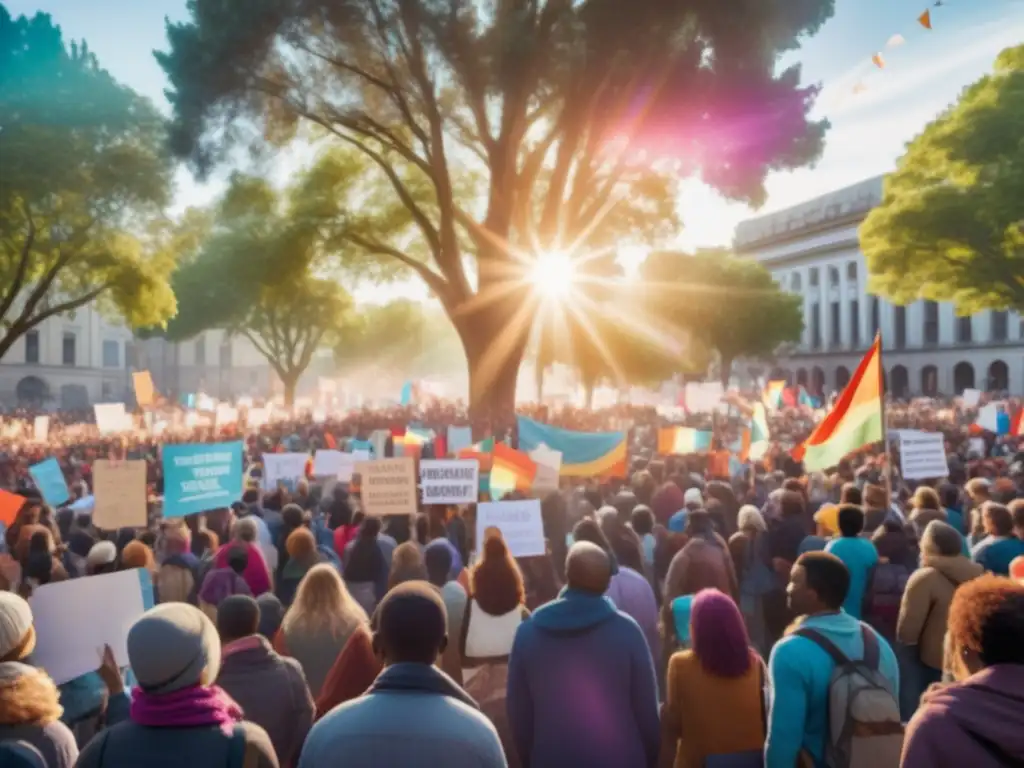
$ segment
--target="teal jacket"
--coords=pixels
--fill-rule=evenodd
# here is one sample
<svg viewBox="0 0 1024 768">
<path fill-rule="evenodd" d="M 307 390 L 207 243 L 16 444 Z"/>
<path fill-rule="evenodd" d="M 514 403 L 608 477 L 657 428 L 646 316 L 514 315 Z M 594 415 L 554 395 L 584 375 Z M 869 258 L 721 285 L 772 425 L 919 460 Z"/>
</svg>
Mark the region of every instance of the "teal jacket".
<svg viewBox="0 0 1024 768">
<path fill-rule="evenodd" d="M 814 757 L 816 766 L 822 766 L 827 733 L 827 707 L 829 686 L 834 664 L 830 656 L 810 639 L 791 635 L 776 644 L 770 656 L 769 667 L 771 702 L 765 764 L 767 768 L 792 768 L 801 749 L 805 749 Z M 815 629 L 830 640 L 851 659 L 863 658 L 862 625 L 876 635 L 880 649 L 880 671 L 891 684 L 894 697 L 899 698 L 899 670 L 896 656 L 887 641 L 871 628 L 844 612 L 807 618 L 800 626 Z"/>
</svg>

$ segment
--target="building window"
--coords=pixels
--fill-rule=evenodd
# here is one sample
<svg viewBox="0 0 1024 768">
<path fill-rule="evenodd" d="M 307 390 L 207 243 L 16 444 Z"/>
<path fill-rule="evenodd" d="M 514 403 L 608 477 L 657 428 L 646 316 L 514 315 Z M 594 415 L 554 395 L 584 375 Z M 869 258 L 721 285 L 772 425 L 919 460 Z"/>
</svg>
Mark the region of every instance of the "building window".
<svg viewBox="0 0 1024 768">
<path fill-rule="evenodd" d="M 903 349 L 906 345 L 906 307 L 901 305 L 894 306 L 894 345 L 896 349 Z"/>
<path fill-rule="evenodd" d="M 70 332 L 65 332 L 63 336 L 62 349 L 62 363 L 66 366 L 76 366 L 76 337 L 74 333 Z"/>
<path fill-rule="evenodd" d="M 221 367 L 232 367 L 232 346 L 230 341 L 225 341 L 220 345 L 219 352 L 219 361 Z"/>
<path fill-rule="evenodd" d="M 828 270 L 829 286 L 832 287 L 838 288 L 840 279 L 839 275 L 839 271 L 834 267 L 830 267 Z"/>
<path fill-rule="evenodd" d="M 206 353 L 205 338 L 201 336 L 195 340 L 194 348 L 195 350 L 195 365 L 206 365 Z"/>
<path fill-rule="evenodd" d="M 928 300 L 924 304 L 924 343 L 927 345 L 937 345 L 939 342 L 939 306 L 937 302 Z"/>
<path fill-rule="evenodd" d="M 819 277 L 818 268 L 811 268 L 809 271 L 809 287 L 817 287 L 819 283 Z"/>
<path fill-rule="evenodd" d="M 973 339 L 972 317 L 970 315 L 957 318 L 957 331 L 956 338 L 957 342 L 962 344 L 971 343 Z"/>
<path fill-rule="evenodd" d="M 40 346 L 39 331 L 34 329 L 26 332 L 25 337 L 25 364 L 38 364 L 40 356 Z"/>
<path fill-rule="evenodd" d="M 993 310 L 991 317 L 991 335 L 992 341 L 1003 342 L 1008 339 L 1008 312 L 1004 310 Z"/>
<path fill-rule="evenodd" d="M 821 346 L 821 340 L 820 305 L 816 303 L 811 305 L 810 311 L 811 317 L 811 338 L 810 340 L 812 349 L 819 349 Z"/>
<path fill-rule="evenodd" d="M 111 400 L 113 391 L 113 386 L 111 382 L 104 380 L 101 384 L 101 396 L 104 401 Z"/>
<path fill-rule="evenodd" d="M 830 342 L 832 346 L 839 346 L 841 343 L 841 306 L 839 302 L 831 302 L 830 335 Z"/>
<path fill-rule="evenodd" d="M 870 313 L 870 317 L 872 337 L 876 337 L 880 330 L 880 300 L 876 297 L 871 297 Z"/>
<path fill-rule="evenodd" d="M 859 301 L 855 299 L 850 303 L 850 322 L 851 334 L 850 334 L 852 346 L 859 347 L 861 342 L 860 335 Z"/>
<path fill-rule="evenodd" d="M 103 360 L 103 366 L 107 368 L 116 368 L 120 367 L 120 354 L 119 343 L 115 340 L 104 340 L 102 348 Z"/>
<path fill-rule="evenodd" d="M 802 282 L 800 273 L 797 272 L 792 274 L 790 282 L 791 291 L 798 292 L 802 290 Z"/>
<path fill-rule="evenodd" d="M 134 369 L 138 367 L 138 357 L 136 343 L 134 342 L 127 342 L 125 350 L 125 366 L 128 368 Z"/>
<path fill-rule="evenodd" d="M 846 268 L 848 281 L 852 284 L 856 284 L 858 277 L 858 266 L 856 262 L 848 262 Z"/>
</svg>

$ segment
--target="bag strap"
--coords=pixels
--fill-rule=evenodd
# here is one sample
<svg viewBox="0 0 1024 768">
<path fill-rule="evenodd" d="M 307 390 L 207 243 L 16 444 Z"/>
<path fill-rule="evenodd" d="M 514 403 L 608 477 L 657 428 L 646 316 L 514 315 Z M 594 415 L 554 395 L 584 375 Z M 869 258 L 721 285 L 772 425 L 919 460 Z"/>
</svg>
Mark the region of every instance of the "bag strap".
<svg viewBox="0 0 1024 768">
<path fill-rule="evenodd" d="M 880 648 L 875 634 L 862 623 L 861 627 L 861 631 L 864 649 L 863 654 L 863 663 L 871 670 L 877 672 L 879 668 L 880 660 Z"/>
<path fill-rule="evenodd" d="M 768 732 L 768 722 L 765 695 L 766 669 L 764 661 L 758 656 L 758 692 L 760 700 L 760 712 L 763 729 L 766 739 Z"/>
<path fill-rule="evenodd" d="M 809 640 L 817 645 L 831 657 L 836 666 L 840 666 L 849 663 L 849 659 L 827 637 L 815 630 L 810 628 L 800 628 L 794 634 Z"/>
<path fill-rule="evenodd" d="M 233 728 L 232 736 L 229 742 L 227 768 L 244 768 L 246 755 L 247 745 L 246 731 L 241 723 L 236 723 Z"/>
</svg>

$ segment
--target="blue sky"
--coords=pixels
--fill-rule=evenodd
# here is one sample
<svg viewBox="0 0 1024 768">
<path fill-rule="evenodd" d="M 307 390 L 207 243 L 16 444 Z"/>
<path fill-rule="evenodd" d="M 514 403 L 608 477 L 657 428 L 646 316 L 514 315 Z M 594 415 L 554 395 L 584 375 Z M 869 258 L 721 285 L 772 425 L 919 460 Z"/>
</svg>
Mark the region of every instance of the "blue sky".
<svg viewBox="0 0 1024 768">
<path fill-rule="evenodd" d="M 943 6 L 932 9 L 933 31 L 924 30 L 915 20 L 934 0 L 837 0 L 837 12 L 819 33 L 788 58 L 802 62 L 805 81 L 823 84 L 816 111 L 832 121 L 824 154 L 816 166 L 770 177 L 768 202 L 761 212 L 770 212 L 891 169 L 902 148 L 967 85 L 988 71 L 999 50 L 1024 41 L 1024 3 L 1008 0 L 943 0 Z M 163 75 L 150 52 L 165 47 L 164 18 L 184 19 L 186 0 L 6 0 L 6 6 L 13 15 L 47 11 L 64 30 L 65 38 L 85 39 L 112 75 L 166 107 Z M 726 202 L 697 183 L 685 183 L 679 203 L 686 230 L 680 240 L 682 246 L 728 244 L 736 223 L 757 213 L 743 206 Z M 179 174 L 178 206 L 208 202 L 218 193 L 217 185 L 198 186 L 183 172 Z M 425 295 L 418 283 L 370 293 L 377 295 Z M 880 71 L 870 63 L 871 54 L 882 51 L 888 65 Z M 896 33 L 906 38 L 904 44 L 888 50 L 886 43 Z M 851 91 L 859 81 L 866 89 L 855 96 Z"/>
</svg>

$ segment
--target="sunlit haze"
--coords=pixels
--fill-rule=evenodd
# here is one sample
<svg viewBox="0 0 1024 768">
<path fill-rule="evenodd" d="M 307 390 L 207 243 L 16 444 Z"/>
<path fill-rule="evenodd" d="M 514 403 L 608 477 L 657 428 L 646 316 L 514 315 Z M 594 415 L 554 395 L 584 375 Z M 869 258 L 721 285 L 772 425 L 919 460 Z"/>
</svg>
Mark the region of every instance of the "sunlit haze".
<svg viewBox="0 0 1024 768">
<path fill-rule="evenodd" d="M 904 146 L 967 85 L 989 70 L 998 51 L 1024 39 L 1024 4 L 998 0 L 945 3 L 933 11 L 933 30 L 924 30 L 914 21 L 927 4 L 917 0 L 868 1 L 837 0 L 836 13 L 821 31 L 780 64 L 802 63 L 804 82 L 822 84 L 814 115 L 827 117 L 831 123 L 822 157 L 814 166 L 768 177 L 766 205 L 760 212 L 726 200 L 695 179 L 683 182 L 677 205 L 685 228 L 675 245 L 683 249 L 730 244 L 736 223 L 755 214 L 777 210 L 891 169 Z M 99 4 L 75 0 L 8 0 L 7 6 L 14 15 L 45 10 L 62 26 L 66 38 L 86 40 L 101 62 L 116 78 L 153 99 L 162 109 L 168 110 L 163 91 L 168 85 L 151 52 L 166 47 L 164 19 L 185 19 L 186 0 L 105 0 Z M 197 183 L 186 170 L 179 171 L 174 210 L 211 203 L 224 188 L 228 168 L 206 183 Z M 398 297 L 426 299 L 428 294 L 421 282 L 412 280 L 387 286 L 361 286 L 356 293 L 359 301 L 376 303 Z M 301 149 L 280 154 L 270 171 L 273 178 L 282 182 L 312 154 Z M 644 253 L 628 246 L 619 257 L 627 274 L 634 272 Z M 870 63 L 872 53 L 885 50 L 886 68 L 880 71 Z M 546 291 L 560 291 L 562 283 L 545 280 L 537 282 Z M 889 50 L 885 42 L 898 33 L 906 42 Z"/>
</svg>

